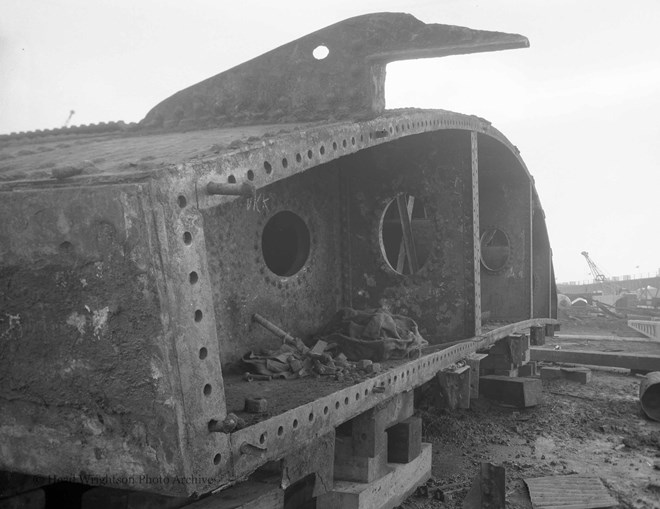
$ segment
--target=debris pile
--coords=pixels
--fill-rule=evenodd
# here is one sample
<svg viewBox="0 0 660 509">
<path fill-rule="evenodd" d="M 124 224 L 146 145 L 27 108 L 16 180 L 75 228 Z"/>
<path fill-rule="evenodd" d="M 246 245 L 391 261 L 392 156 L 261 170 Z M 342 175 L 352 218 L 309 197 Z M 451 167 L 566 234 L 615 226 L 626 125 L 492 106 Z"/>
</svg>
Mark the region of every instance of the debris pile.
<svg viewBox="0 0 660 509">
<path fill-rule="evenodd" d="M 347 356 L 338 350 L 336 344 L 329 344 L 322 340 L 317 340 L 313 348 L 292 346 L 287 343 L 283 344 L 276 350 L 260 354 L 250 351 L 242 358 L 242 362 L 247 371 L 244 375 L 245 381 L 261 380 L 302 378 L 310 376 L 330 376 L 339 381 L 349 377 L 355 377 L 379 373 L 381 369 L 381 364 L 368 359 L 362 359 L 356 362 L 348 360 Z"/>
<path fill-rule="evenodd" d="M 317 335 L 311 348 L 256 313 L 252 319 L 284 341 L 278 349 L 261 352 L 247 352 L 242 359 L 243 366 L 246 370 L 244 377 L 245 381 L 300 378 L 310 376 L 331 376 L 340 381 L 350 377 L 366 376 L 379 373 L 381 369 L 380 361 L 391 359 L 419 356 L 422 348 L 428 344 L 418 332 L 417 324 L 411 319 L 403 316 L 390 314 L 383 310 L 356 311 L 350 308 L 344 308 L 339 311 L 325 328 Z"/>
</svg>

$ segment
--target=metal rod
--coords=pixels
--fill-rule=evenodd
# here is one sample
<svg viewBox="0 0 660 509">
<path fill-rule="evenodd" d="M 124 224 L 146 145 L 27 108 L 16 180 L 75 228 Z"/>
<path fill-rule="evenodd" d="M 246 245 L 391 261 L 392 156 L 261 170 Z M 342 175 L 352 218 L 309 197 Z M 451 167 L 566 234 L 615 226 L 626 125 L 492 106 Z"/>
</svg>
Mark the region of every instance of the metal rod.
<svg viewBox="0 0 660 509">
<path fill-rule="evenodd" d="M 256 192 L 254 185 L 248 182 L 238 183 L 227 183 L 209 182 L 206 187 L 207 193 L 210 195 L 221 195 L 244 196 L 254 196 Z"/>
<path fill-rule="evenodd" d="M 253 321 L 257 323 L 272 333 L 283 341 L 283 342 L 295 347 L 300 350 L 304 355 L 309 349 L 299 339 L 292 336 L 271 322 L 260 315 L 256 313 L 252 316 Z"/>
<path fill-rule="evenodd" d="M 396 199 L 402 228 L 402 237 L 408 261 L 410 272 L 412 274 L 416 273 L 419 269 L 411 223 L 411 219 L 408 214 L 407 203 L 403 195 L 398 195 Z"/>
</svg>

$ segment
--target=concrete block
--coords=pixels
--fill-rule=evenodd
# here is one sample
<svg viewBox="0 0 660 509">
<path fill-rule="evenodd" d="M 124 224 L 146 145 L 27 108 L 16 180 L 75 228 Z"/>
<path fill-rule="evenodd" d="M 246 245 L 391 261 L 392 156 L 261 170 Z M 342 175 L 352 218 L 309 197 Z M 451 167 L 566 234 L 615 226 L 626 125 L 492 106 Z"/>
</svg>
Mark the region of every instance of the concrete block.
<svg viewBox="0 0 660 509">
<path fill-rule="evenodd" d="M 381 478 L 369 484 L 340 481 L 335 482 L 334 491 L 317 498 L 317 509 L 357 509 L 390 508 L 396 507 L 412 494 L 416 487 L 426 482 L 431 477 L 431 469 L 432 449 L 431 444 L 423 443 L 421 452 L 416 459 L 408 463 L 400 464 L 388 464 L 390 471 Z"/>
<path fill-rule="evenodd" d="M 470 398 L 478 398 L 479 394 L 479 386 L 480 368 L 480 364 L 483 359 L 487 357 L 487 354 L 483 353 L 476 353 L 469 355 L 466 359 L 466 363 L 470 368 Z"/>
<path fill-rule="evenodd" d="M 534 406 L 540 403 L 542 398 L 542 384 L 539 379 L 529 378 L 512 378 L 504 376 L 490 375 L 486 376 L 482 376 L 480 382 L 480 394 L 488 398 L 499 402 L 517 407 L 529 407 Z"/>
<path fill-rule="evenodd" d="M 537 365 L 536 361 L 530 361 L 518 368 L 518 376 L 523 377 L 529 377 L 537 375 Z"/>
<path fill-rule="evenodd" d="M 422 419 L 418 417 L 413 416 L 391 427 L 387 431 L 388 440 L 387 447 L 387 459 L 388 463 L 408 463 L 417 457 L 421 453 L 422 435 Z"/>
<path fill-rule="evenodd" d="M 469 364 L 455 370 L 449 371 L 441 371 L 437 373 L 437 378 L 445 403 L 449 409 L 461 408 L 465 409 L 469 408 L 470 402 L 470 384 L 471 370 Z"/>
</svg>

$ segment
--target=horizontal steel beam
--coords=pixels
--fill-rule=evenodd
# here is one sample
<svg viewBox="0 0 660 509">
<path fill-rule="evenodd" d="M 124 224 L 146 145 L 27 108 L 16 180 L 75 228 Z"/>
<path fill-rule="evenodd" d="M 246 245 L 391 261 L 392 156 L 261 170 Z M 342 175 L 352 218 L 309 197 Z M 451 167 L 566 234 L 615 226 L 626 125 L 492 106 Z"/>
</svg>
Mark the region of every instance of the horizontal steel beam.
<svg viewBox="0 0 660 509">
<path fill-rule="evenodd" d="M 235 478 L 247 475 L 268 461 L 280 459 L 292 449 L 317 437 L 332 431 L 338 426 L 397 394 L 409 391 L 431 380 L 440 371 L 473 353 L 490 347 L 498 340 L 531 327 L 558 323 L 555 319 L 539 318 L 514 323 L 466 340 L 442 350 L 426 354 L 419 358 L 389 369 L 380 375 L 270 418 L 230 434 L 230 438 Z M 259 455 L 241 454 L 241 448 L 244 444 L 255 445 L 263 452 Z"/>
<path fill-rule="evenodd" d="M 644 353 L 601 352 L 581 350 L 557 350 L 538 347 L 531 347 L 531 360 L 536 361 L 556 362 L 620 368 L 644 371 L 660 371 L 660 355 L 651 355 Z"/>
</svg>

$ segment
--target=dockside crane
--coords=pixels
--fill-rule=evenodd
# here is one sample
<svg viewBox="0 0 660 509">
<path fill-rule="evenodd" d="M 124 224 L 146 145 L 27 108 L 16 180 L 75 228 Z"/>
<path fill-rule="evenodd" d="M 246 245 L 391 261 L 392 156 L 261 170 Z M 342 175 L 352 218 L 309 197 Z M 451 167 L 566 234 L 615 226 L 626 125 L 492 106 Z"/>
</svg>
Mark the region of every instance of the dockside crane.
<svg viewBox="0 0 660 509">
<path fill-rule="evenodd" d="M 608 281 L 608 279 L 603 272 L 595 263 L 589 256 L 589 253 L 585 251 L 580 252 L 585 258 L 589 266 L 591 272 L 596 282 L 604 282 Z"/>
</svg>

